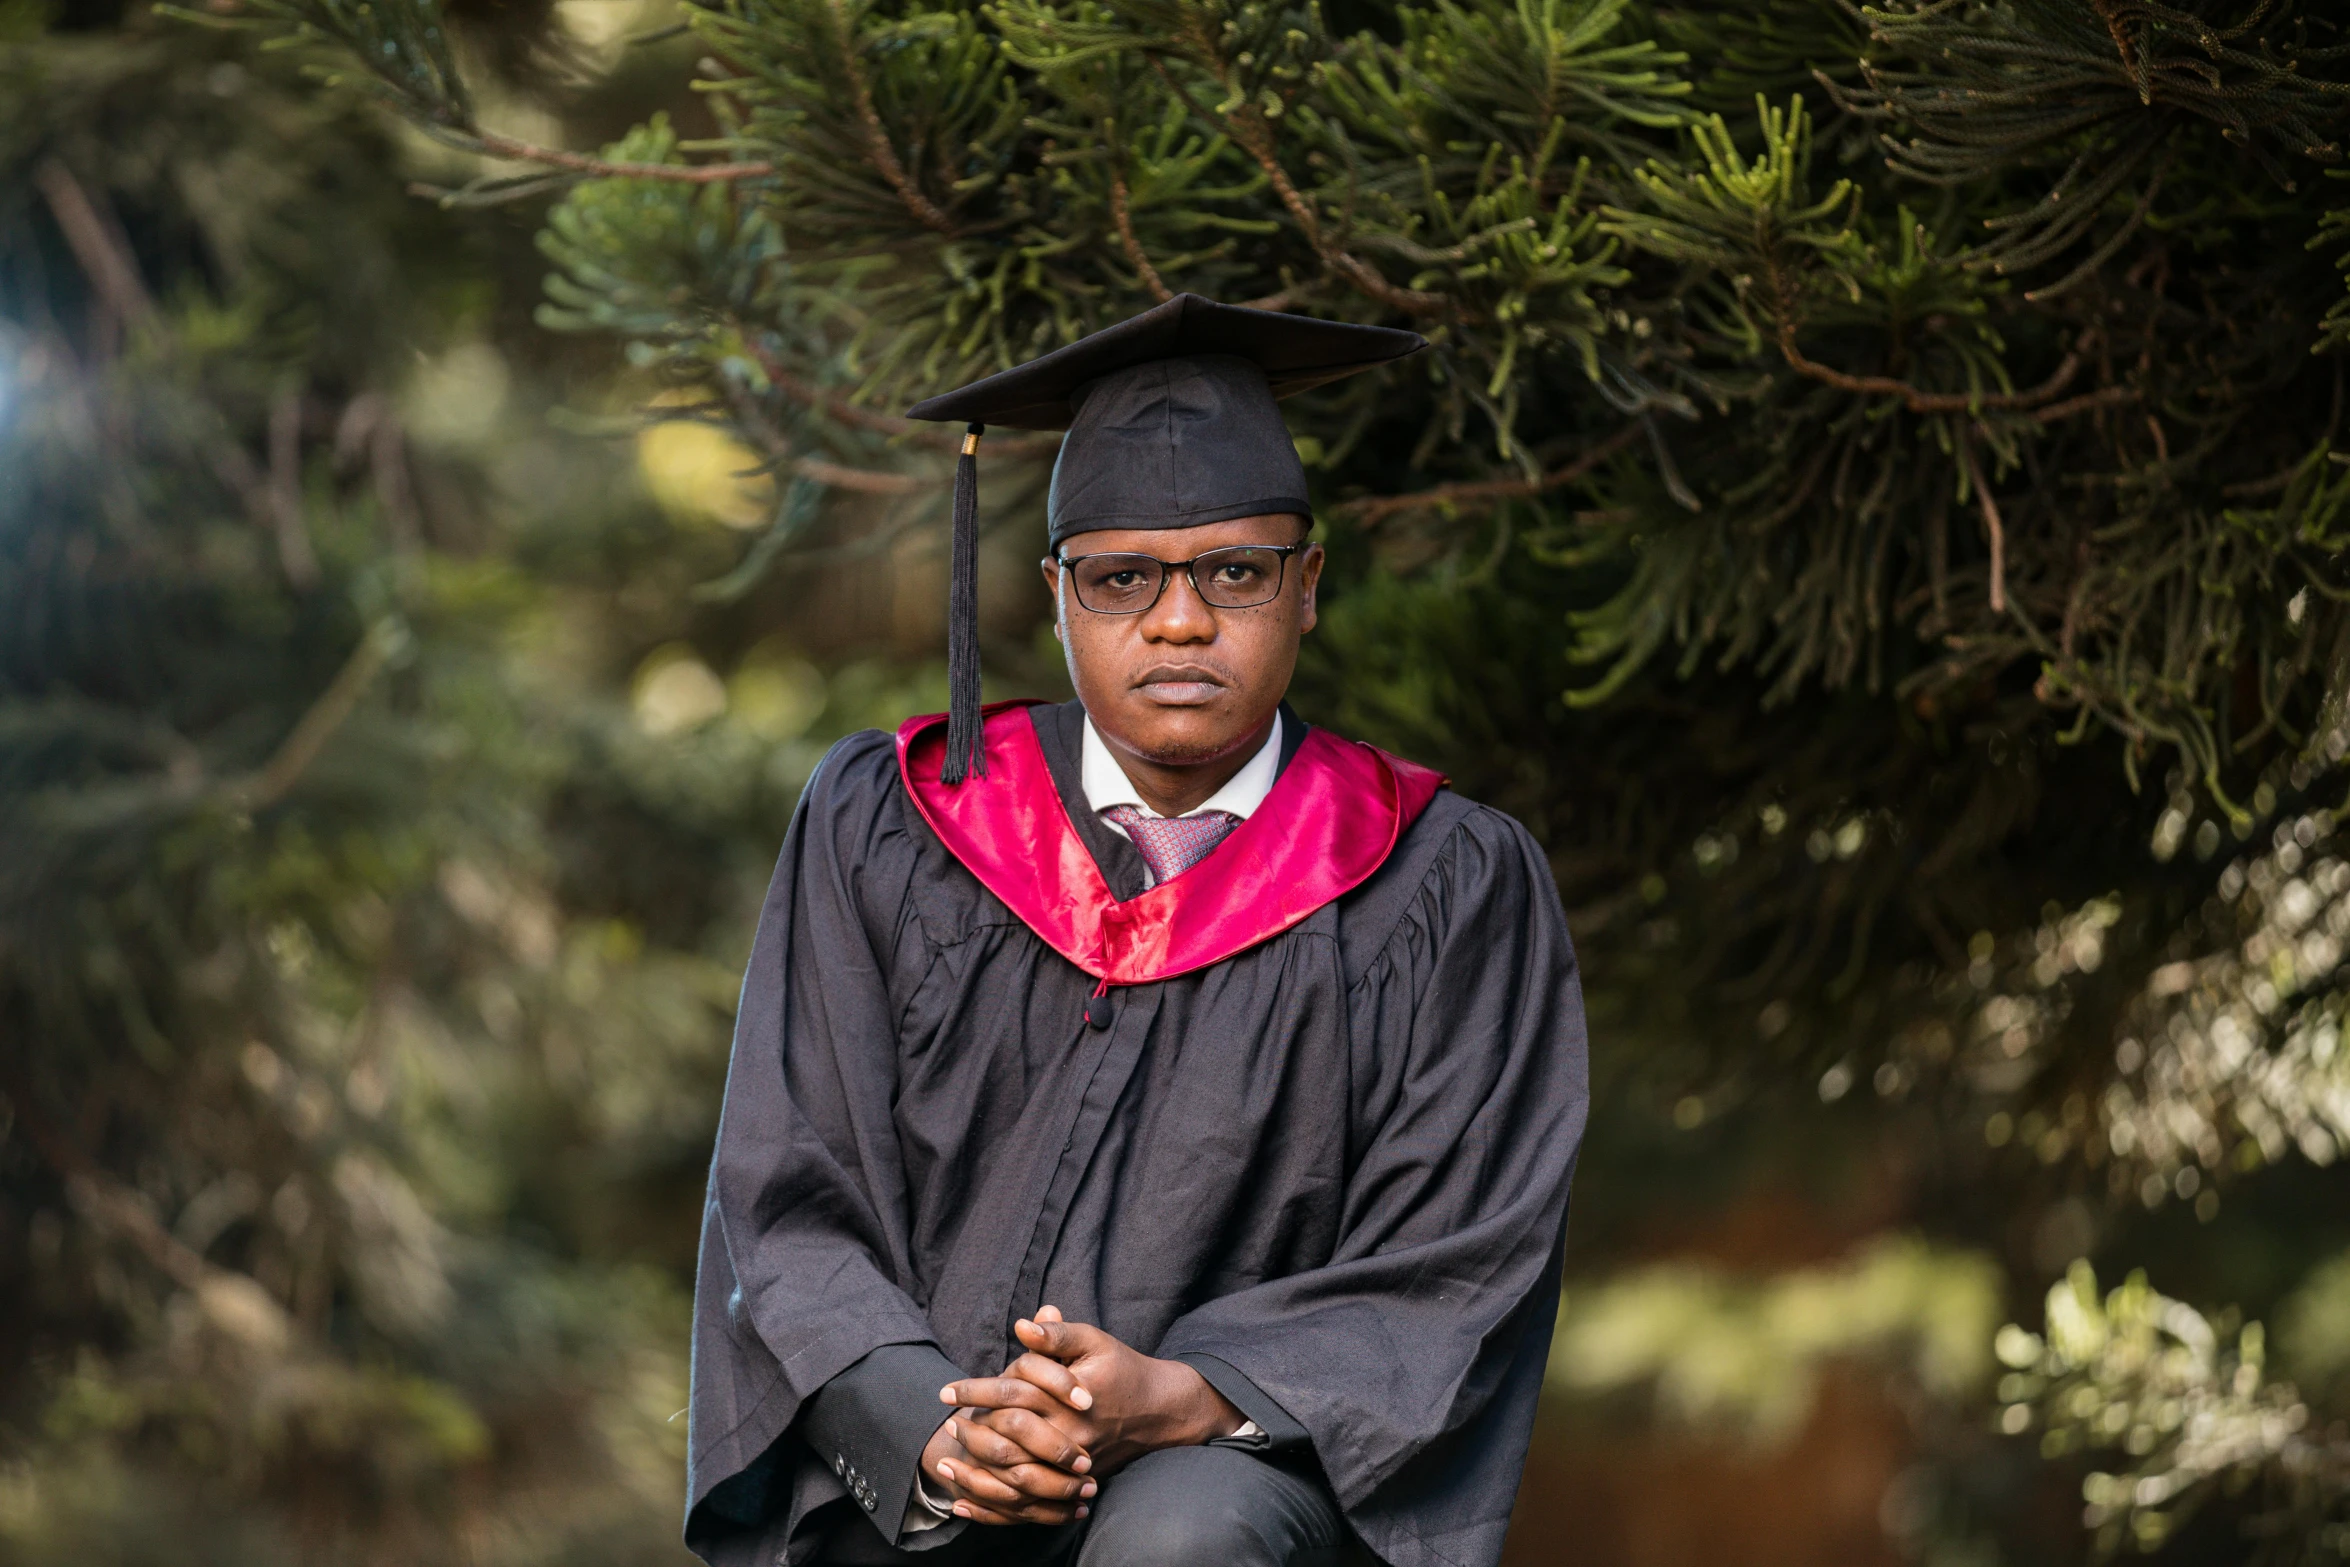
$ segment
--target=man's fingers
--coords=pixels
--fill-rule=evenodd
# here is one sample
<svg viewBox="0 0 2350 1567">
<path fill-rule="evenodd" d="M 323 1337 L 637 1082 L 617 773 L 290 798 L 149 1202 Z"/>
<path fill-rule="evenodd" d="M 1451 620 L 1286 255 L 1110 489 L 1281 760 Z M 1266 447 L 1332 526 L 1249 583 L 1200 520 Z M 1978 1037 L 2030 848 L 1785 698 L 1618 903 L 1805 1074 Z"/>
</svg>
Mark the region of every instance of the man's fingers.
<svg viewBox="0 0 2350 1567">
<path fill-rule="evenodd" d="M 949 1384 L 941 1390 L 940 1396 L 943 1403 L 965 1408 L 988 1409 L 1024 1408 L 1050 1414 L 1059 1401 L 1034 1382 L 1014 1375 L 988 1378 L 973 1378 Z"/>
<path fill-rule="evenodd" d="M 1090 1462 L 1082 1450 L 1066 1440 L 1044 1422 L 1022 1411 L 987 1415 L 984 1421 L 966 1418 L 958 1421 L 956 1437 L 973 1456 L 995 1469 L 1013 1476 L 1015 1484 L 1035 1495 L 1074 1495 Z M 1029 1469 L 1058 1476 L 1051 1485 L 1030 1484 L 1020 1472 Z M 1028 1424 L 1014 1432 L 1001 1429 L 994 1422 L 1007 1421 L 1013 1413 Z"/>
<path fill-rule="evenodd" d="M 985 1459 L 941 1459 L 937 1477 L 990 1506 L 1019 1506 L 1027 1501 L 1090 1501 L 1101 1485 L 1030 1459 L 1024 1451 L 1012 1464 L 991 1464 Z M 966 1441 L 966 1453 L 976 1451 Z"/>
<path fill-rule="evenodd" d="M 964 1495 L 992 1507 L 1014 1509 L 1029 1500 L 1028 1494 L 1002 1477 L 986 1464 L 967 1459 L 963 1461 L 941 1461 L 938 1472 Z"/>
<path fill-rule="evenodd" d="M 1056 1320 L 1019 1319 L 1014 1325 L 1016 1338 L 1030 1351 L 1058 1359 L 1075 1357 L 1076 1351 L 1069 1346 L 1066 1336 L 1069 1324 Z"/>
<path fill-rule="evenodd" d="M 1025 1409 L 999 1409 L 988 1413 L 983 1419 L 984 1428 L 1024 1449 L 1021 1462 L 1031 1457 L 1073 1475 L 1085 1475 L 1092 1467 L 1092 1461 L 1084 1446 L 1056 1423 Z"/>
<path fill-rule="evenodd" d="M 1073 1517 L 1084 1517 L 1091 1511 L 1084 1501 L 1047 1501 L 1030 1498 L 1016 1503 L 988 1503 L 964 1490 L 951 1503 L 953 1515 L 985 1525 L 1002 1526 L 1029 1523 L 1053 1526 L 1068 1522 Z"/>
<path fill-rule="evenodd" d="M 1015 1333 L 1024 1347 L 1062 1362 L 1072 1361 L 1099 1350 L 1114 1346 L 1118 1342 L 1100 1329 L 1088 1324 L 1060 1321 L 1057 1311 L 1049 1321 L 1041 1310 L 1037 1319 L 1023 1319 L 1015 1323 Z"/>
<path fill-rule="evenodd" d="M 1082 1505 L 1072 1507 L 1066 1504 L 1033 1503 L 1021 1508 L 1006 1510 L 991 1508 L 972 1500 L 963 1499 L 956 1502 L 953 1510 L 956 1516 L 970 1519 L 983 1525 L 998 1526 L 1025 1524 L 1056 1526 L 1067 1523 L 1073 1517 L 1083 1518 L 1090 1510 Z"/>
<path fill-rule="evenodd" d="M 1034 1463 L 1021 1463 L 1000 1472 L 1015 1488 L 1034 1501 L 1060 1503 L 1090 1500 L 1098 1488 L 1093 1480 L 1073 1476 L 1054 1468 Z"/>
<path fill-rule="evenodd" d="M 968 1497 L 959 1497 L 953 1502 L 951 1510 L 955 1516 L 972 1520 L 985 1525 L 1006 1526 L 1029 1521 L 1011 1513 L 997 1510 Z"/>
<path fill-rule="evenodd" d="M 981 1462 L 999 1469 L 1007 1469 L 1017 1464 L 1031 1461 L 1033 1456 L 1019 1444 L 972 1419 L 957 1418 L 956 1438 L 969 1454 Z"/>
<path fill-rule="evenodd" d="M 1068 1367 L 1044 1354 L 1031 1351 L 1021 1356 L 1007 1370 L 1007 1375 L 1017 1377 L 1038 1386 L 1077 1410 L 1091 1409 L 1092 1394 L 1082 1387 Z"/>
<path fill-rule="evenodd" d="M 1008 1468 L 967 1460 L 941 1460 L 937 1472 L 964 1496 L 996 1511 L 1023 1515 L 1039 1504 L 1062 1509 L 1092 1499 L 1098 1485 L 1037 1464 L 1024 1462 Z"/>
</svg>

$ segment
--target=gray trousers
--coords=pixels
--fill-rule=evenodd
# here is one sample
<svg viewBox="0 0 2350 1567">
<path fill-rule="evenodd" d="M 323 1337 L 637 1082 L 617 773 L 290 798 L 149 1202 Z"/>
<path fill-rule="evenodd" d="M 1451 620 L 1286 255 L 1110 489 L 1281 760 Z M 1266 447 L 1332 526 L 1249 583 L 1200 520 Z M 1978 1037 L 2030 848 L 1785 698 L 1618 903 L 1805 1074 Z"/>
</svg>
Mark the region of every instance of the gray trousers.
<svg viewBox="0 0 2350 1567">
<path fill-rule="evenodd" d="M 903 1551 L 887 1545 L 863 1519 L 852 1519 L 829 1539 L 815 1560 L 826 1567 L 1334 1567 L 1372 1560 L 1353 1541 L 1332 1495 L 1311 1469 L 1227 1446 L 1169 1448 L 1146 1455 L 1104 1482 L 1086 1518 L 1061 1527 L 964 1525 L 956 1537 L 927 1550 Z"/>
</svg>

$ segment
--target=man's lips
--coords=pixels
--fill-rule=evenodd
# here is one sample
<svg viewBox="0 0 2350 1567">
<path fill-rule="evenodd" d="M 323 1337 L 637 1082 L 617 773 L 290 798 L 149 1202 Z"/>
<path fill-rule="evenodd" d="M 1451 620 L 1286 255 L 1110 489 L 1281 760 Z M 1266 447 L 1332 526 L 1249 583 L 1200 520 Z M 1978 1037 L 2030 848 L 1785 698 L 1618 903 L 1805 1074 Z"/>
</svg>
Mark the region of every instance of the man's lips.
<svg viewBox="0 0 2350 1567">
<path fill-rule="evenodd" d="M 1152 701 L 1165 705 L 1203 705 L 1213 701 L 1229 689 L 1231 682 L 1218 672 L 1196 666 L 1166 666 L 1146 670 L 1134 687 Z"/>
</svg>

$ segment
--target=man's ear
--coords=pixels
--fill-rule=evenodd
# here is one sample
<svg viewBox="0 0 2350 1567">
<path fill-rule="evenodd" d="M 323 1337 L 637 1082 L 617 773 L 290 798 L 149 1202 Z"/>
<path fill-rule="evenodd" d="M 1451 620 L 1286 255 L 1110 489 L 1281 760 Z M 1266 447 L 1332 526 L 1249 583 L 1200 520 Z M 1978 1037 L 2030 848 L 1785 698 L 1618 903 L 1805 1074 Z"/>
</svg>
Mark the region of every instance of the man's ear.
<svg viewBox="0 0 2350 1567">
<path fill-rule="evenodd" d="M 1054 634 L 1057 640 L 1063 639 L 1064 631 L 1062 613 L 1063 608 L 1060 595 L 1061 569 L 1056 561 L 1049 556 L 1039 561 L 1048 595 L 1053 599 L 1054 609 L 1052 620 Z"/>
<path fill-rule="evenodd" d="M 1325 559 L 1325 553 L 1320 543 L 1310 543 L 1304 553 L 1299 557 L 1301 593 L 1299 627 L 1301 634 L 1312 631 L 1317 623 L 1317 597 L 1318 581 Z"/>
</svg>

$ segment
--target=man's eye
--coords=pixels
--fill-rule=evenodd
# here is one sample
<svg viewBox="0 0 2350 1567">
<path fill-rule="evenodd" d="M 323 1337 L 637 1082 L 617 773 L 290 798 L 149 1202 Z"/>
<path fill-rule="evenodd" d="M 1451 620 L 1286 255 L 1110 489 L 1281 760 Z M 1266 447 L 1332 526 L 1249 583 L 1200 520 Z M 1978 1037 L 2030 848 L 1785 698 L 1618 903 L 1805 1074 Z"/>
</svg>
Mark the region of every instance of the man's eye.
<svg viewBox="0 0 2350 1567">
<path fill-rule="evenodd" d="M 1227 563 L 1216 567 L 1214 574 L 1214 580 L 1224 585 L 1238 587 L 1252 586 L 1260 582 L 1264 574 L 1262 569 L 1251 563 Z"/>
<path fill-rule="evenodd" d="M 1118 590 L 1126 590 L 1140 587 L 1142 580 L 1142 573 L 1135 570 L 1122 570 L 1110 573 L 1104 580 L 1104 586 Z"/>
</svg>

